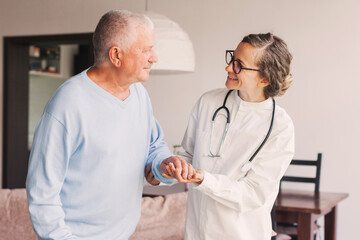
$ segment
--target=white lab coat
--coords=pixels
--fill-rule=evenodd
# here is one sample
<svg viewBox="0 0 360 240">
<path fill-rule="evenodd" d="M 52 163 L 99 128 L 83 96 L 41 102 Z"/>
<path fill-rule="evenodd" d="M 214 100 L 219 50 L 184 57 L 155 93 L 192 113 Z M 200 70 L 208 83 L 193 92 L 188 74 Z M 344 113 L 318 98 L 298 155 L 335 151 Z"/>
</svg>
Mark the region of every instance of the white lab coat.
<svg viewBox="0 0 360 240">
<path fill-rule="evenodd" d="M 272 132 L 266 143 L 254 159 L 250 171 L 241 171 L 242 166 L 246 163 L 262 142 L 266 135 L 270 126 L 272 111 L 272 100 L 268 99 L 259 103 L 246 102 L 240 99 L 236 90 L 229 95 L 226 105 L 230 112 L 230 124 L 228 132 L 220 152 L 221 158 L 208 158 L 212 116 L 216 109 L 222 105 L 228 89 L 217 89 L 206 93 L 199 99 L 192 112 L 182 144 L 186 152 L 183 157 L 195 167 L 205 171 L 205 176 L 203 181 L 200 185 L 194 184 L 190 187 L 187 208 L 185 240 L 270 240 L 272 231 L 270 212 L 278 192 L 279 181 L 287 169 L 294 154 L 294 130 L 292 121 L 283 108 L 276 105 L 275 117 Z M 213 155 L 217 153 L 226 123 L 226 113 L 222 110 L 218 114 L 215 122 L 212 149 Z"/>
</svg>

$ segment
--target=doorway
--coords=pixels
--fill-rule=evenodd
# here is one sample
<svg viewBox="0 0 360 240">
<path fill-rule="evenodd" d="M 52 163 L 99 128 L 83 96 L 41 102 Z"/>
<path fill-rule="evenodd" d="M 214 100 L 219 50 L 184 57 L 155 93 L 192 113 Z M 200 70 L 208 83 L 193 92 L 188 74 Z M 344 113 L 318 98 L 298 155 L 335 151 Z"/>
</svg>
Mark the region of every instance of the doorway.
<svg viewBox="0 0 360 240">
<path fill-rule="evenodd" d="M 26 179 L 31 142 L 31 137 L 29 137 L 29 129 L 31 134 L 33 122 L 34 117 L 30 117 L 30 110 L 34 108 L 30 100 L 34 98 L 37 94 L 31 93 L 30 89 L 39 89 L 39 87 L 43 87 L 46 80 L 42 78 L 47 75 L 61 73 L 60 69 L 57 69 L 56 64 L 50 63 L 50 57 L 57 53 L 57 47 L 60 51 L 77 46 L 76 55 L 74 59 L 74 64 L 70 64 L 73 69 L 73 74 L 76 74 L 89 67 L 93 64 L 93 56 L 92 33 L 82 33 L 80 34 L 46 35 L 36 36 L 8 37 L 4 37 L 4 76 L 3 127 L 3 164 L 2 168 L 3 184 L 3 188 L 24 188 Z M 42 58 L 38 64 L 36 60 L 37 55 L 36 51 L 41 51 L 42 48 L 49 52 L 49 59 Z M 61 80 L 65 81 L 68 75 L 63 75 Z M 36 97 L 43 100 L 49 96 Z M 33 81 L 30 76 L 35 76 Z M 61 78 L 57 78 L 58 83 Z M 50 84 L 54 85 L 55 81 Z M 39 66 L 38 70 L 35 66 Z"/>
</svg>

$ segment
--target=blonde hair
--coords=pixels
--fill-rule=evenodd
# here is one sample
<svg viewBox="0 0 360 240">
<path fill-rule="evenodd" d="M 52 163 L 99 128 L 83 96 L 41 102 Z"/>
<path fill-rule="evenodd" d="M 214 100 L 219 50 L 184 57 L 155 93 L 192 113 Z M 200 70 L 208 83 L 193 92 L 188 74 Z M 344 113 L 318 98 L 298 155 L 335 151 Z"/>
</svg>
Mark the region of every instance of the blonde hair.
<svg viewBox="0 0 360 240">
<path fill-rule="evenodd" d="M 293 78 L 290 72 L 290 65 L 292 58 L 292 56 L 287 47 L 286 43 L 280 38 L 270 33 L 264 34 L 252 34 L 245 36 L 241 42 L 250 44 L 255 47 L 262 48 L 262 52 L 256 60 L 256 64 L 260 71 L 261 76 L 265 78 L 270 84 L 264 88 L 264 93 L 266 98 L 284 95 L 287 90 L 292 84 Z"/>
<path fill-rule="evenodd" d="M 136 41 L 137 37 L 137 26 L 141 26 L 147 28 L 153 29 L 154 27 L 153 23 L 147 16 L 140 14 L 135 13 L 125 10 L 112 10 L 103 15 L 99 21 L 94 32 L 93 37 L 94 54 L 95 64 L 100 64 L 108 59 L 108 52 L 111 47 L 115 45 L 119 47 L 123 50 L 128 50 L 132 44 Z"/>
</svg>

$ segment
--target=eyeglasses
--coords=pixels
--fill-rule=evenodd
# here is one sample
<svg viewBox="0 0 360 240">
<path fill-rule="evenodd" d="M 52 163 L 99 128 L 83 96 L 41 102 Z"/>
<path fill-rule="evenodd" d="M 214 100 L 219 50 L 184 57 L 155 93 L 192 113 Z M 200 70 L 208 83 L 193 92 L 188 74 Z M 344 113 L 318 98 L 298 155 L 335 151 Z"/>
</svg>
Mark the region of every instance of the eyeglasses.
<svg viewBox="0 0 360 240">
<path fill-rule="evenodd" d="M 242 65 L 239 59 L 234 59 L 234 50 L 226 50 L 226 54 L 225 59 L 227 64 L 230 65 L 232 62 L 233 64 L 233 70 L 235 74 L 239 74 L 242 69 L 247 70 L 257 71 L 261 72 L 260 71 L 259 69 L 246 68 L 242 67 Z"/>
</svg>

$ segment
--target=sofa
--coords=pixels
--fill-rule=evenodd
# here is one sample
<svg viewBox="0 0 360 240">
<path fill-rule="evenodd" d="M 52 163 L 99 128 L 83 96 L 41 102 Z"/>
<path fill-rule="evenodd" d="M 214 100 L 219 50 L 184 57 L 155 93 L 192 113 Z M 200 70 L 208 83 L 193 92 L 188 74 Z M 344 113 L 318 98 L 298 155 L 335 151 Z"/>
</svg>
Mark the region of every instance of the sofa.
<svg viewBox="0 0 360 240">
<path fill-rule="evenodd" d="M 128 240 L 180 240 L 184 239 L 185 216 L 186 208 L 187 192 L 181 192 L 164 196 L 150 197 L 143 197 L 142 200 L 141 217 L 134 233 Z M 37 238 L 32 227 L 28 210 L 26 194 L 25 189 L 0 189 L 0 240 L 36 240 Z"/>
</svg>

